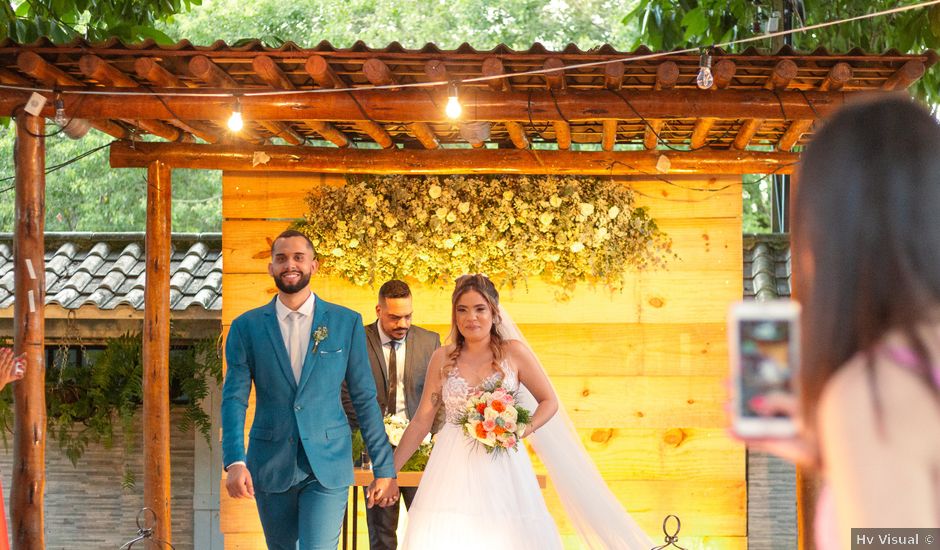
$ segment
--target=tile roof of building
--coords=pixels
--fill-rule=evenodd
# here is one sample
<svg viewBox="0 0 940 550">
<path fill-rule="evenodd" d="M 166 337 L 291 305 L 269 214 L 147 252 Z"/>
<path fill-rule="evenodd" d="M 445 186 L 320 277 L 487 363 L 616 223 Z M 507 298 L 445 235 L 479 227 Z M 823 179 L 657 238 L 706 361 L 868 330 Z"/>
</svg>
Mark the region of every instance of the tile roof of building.
<svg viewBox="0 0 940 550">
<path fill-rule="evenodd" d="M 46 233 L 46 303 L 60 306 L 66 309 L 76 309 L 84 305 L 91 305 L 109 311 L 123 304 L 140 311 L 144 308 L 145 262 L 144 233 Z M 170 305 L 172 311 L 182 311 L 193 306 L 212 311 L 221 311 L 222 258 L 221 253 L 221 233 L 206 234 L 174 234 L 171 254 Z M 11 307 L 14 298 L 13 267 L 13 240 L 11 234 L 0 234 L 0 309 Z"/>
<path fill-rule="evenodd" d="M 758 235 L 745 235 L 744 240 L 743 269 L 744 297 L 749 299 L 766 300 L 780 298 L 789 298 L 791 294 L 791 259 L 789 239 L 789 235 L 783 234 L 762 234 Z"/>
<path fill-rule="evenodd" d="M 144 307 L 145 262 L 143 233 L 46 233 L 46 274 L 47 293 L 46 302 L 71 310 L 90 304 L 107 311 L 124 304 L 142 311 Z M 171 260 L 171 310 L 178 311 L 197 306 L 212 311 L 220 311 L 222 300 L 222 276 L 221 233 L 203 234 L 174 234 Z M 744 236 L 743 272 L 744 298 L 763 300 L 789 297 L 791 269 L 788 235 L 763 235 Z M 0 234 L 0 310 L 13 305 L 13 288 L 12 234 Z"/>
</svg>

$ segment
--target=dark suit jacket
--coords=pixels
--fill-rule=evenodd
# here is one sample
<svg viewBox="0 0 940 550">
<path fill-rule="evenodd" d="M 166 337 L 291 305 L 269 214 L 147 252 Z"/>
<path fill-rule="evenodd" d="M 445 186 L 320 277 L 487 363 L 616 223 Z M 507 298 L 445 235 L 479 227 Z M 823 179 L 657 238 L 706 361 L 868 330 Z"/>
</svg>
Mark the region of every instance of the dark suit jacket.
<svg viewBox="0 0 940 550">
<path fill-rule="evenodd" d="M 428 364 L 433 353 L 440 345 L 440 338 L 437 333 L 412 325 L 405 339 L 405 368 L 403 376 L 404 393 L 407 416 L 410 420 L 414 416 L 422 395 Z M 393 414 L 394 410 L 389 410 L 388 398 L 389 382 L 386 378 L 387 368 L 382 347 L 377 321 L 365 326 L 368 356 L 377 390 L 377 400 L 382 414 Z M 354 428 L 359 425 L 351 402 L 344 390 L 344 405 L 351 424 Z M 439 429 L 443 421 L 442 406 L 432 428 L 432 434 Z M 394 409 L 394 403 L 390 407 Z"/>
</svg>

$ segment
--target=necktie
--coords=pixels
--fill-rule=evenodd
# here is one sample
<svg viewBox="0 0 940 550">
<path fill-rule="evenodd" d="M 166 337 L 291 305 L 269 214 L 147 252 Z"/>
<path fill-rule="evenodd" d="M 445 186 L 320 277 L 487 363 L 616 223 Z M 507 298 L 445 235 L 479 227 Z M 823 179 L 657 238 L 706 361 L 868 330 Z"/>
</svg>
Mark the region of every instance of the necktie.
<svg viewBox="0 0 940 550">
<path fill-rule="evenodd" d="M 392 340 L 388 343 L 390 350 L 388 364 L 388 380 L 387 378 L 388 392 L 386 414 L 395 414 L 397 411 L 397 387 L 398 383 L 397 376 L 397 349 L 400 342 Z"/>
<path fill-rule="evenodd" d="M 289 322 L 289 353 L 290 361 L 295 380 L 295 382 L 299 383 L 302 371 L 304 360 L 304 351 L 302 348 L 301 335 L 300 331 L 302 314 L 298 312 L 290 312 L 287 318 Z"/>
</svg>

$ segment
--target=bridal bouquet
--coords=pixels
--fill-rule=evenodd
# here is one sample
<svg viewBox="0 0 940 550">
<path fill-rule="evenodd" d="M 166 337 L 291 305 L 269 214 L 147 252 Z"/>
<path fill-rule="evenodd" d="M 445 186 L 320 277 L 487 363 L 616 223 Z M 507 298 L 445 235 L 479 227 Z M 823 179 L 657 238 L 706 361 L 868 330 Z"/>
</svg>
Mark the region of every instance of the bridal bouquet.
<svg viewBox="0 0 940 550">
<path fill-rule="evenodd" d="M 495 385 L 477 390 L 469 396 L 466 409 L 456 423 L 463 428 L 471 441 L 483 444 L 487 453 L 506 452 L 510 449 L 518 451 L 518 444 L 529 420 L 530 412 L 517 404 L 517 394 L 501 387 L 498 381 Z"/>
<path fill-rule="evenodd" d="M 412 456 L 402 467 L 401 471 L 423 471 L 429 459 L 433 444 L 429 433 L 420 444 L 417 450 Z M 409 423 L 408 419 L 402 415 L 388 415 L 383 419 L 386 433 L 392 446 L 397 447 L 405 430 Z M 354 462 L 360 457 L 364 447 L 361 432 L 356 428 L 352 436 Z"/>
</svg>

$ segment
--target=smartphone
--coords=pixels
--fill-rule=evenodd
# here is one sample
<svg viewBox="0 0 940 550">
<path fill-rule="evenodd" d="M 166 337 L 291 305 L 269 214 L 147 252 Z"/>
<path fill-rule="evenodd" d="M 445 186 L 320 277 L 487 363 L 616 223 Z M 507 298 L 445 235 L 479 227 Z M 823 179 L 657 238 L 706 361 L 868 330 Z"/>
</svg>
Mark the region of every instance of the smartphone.
<svg viewBox="0 0 940 550">
<path fill-rule="evenodd" d="M 797 430 L 794 420 L 787 415 L 763 416 L 749 406 L 754 398 L 772 396 L 776 394 L 795 395 L 796 376 L 800 351 L 799 340 L 799 317 L 800 309 L 798 303 L 788 300 L 758 301 L 745 301 L 734 304 L 730 310 L 728 330 L 732 380 L 732 418 L 734 432 L 744 438 L 780 438 L 794 436 Z"/>
</svg>

